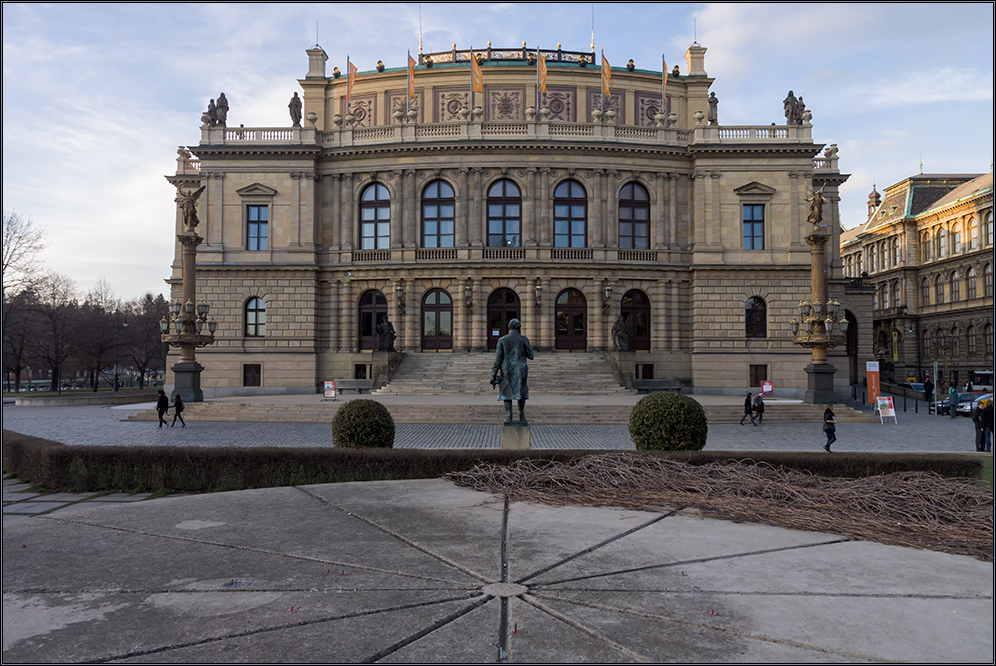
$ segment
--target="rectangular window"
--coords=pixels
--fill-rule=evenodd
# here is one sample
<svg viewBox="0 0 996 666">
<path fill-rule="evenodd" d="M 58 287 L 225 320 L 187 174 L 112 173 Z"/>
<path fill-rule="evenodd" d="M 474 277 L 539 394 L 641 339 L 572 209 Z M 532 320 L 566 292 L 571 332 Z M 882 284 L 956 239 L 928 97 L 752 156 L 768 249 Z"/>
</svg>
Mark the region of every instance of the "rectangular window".
<svg viewBox="0 0 996 666">
<path fill-rule="evenodd" d="M 743 230 L 743 249 L 750 250 L 760 250 L 764 249 L 764 204 L 743 204 L 742 208 L 743 220 L 742 218 Z"/>
<path fill-rule="evenodd" d="M 263 251 L 268 249 L 268 205 L 249 205 L 247 208 L 247 249 L 253 251 Z"/>
<path fill-rule="evenodd" d="M 261 387 L 261 364 L 243 364 L 243 386 L 248 387 Z"/>
</svg>

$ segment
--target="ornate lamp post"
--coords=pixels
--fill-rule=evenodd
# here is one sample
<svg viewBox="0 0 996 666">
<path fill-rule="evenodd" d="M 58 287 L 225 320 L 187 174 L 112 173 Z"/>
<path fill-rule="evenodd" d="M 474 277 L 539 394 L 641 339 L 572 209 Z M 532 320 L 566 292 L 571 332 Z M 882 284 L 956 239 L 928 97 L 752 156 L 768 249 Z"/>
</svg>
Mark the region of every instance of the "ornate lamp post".
<svg viewBox="0 0 996 666">
<path fill-rule="evenodd" d="M 831 236 L 822 225 L 822 205 L 826 201 L 821 191 L 814 193 L 808 221 L 814 225 L 814 231 L 805 239 L 811 249 L 811 300 L 801 300 L 798 306 L 799 320 L 793 319 L 790 323 L 794 343 L 812 349 L 812 363 L 805 369 L 808 376 L 808 387 L 804 397 L 806 403 L 829 403 L 838 401 L 833 385 L 833 378 L 836 368 L 827 362 L 827 350 L 832 347 L 846 344 L 846 332 L 849 324 L 840 309 L 839 301 L 828 299 L 825 265 L 826 247 Z"/>
<path fill-rule="evenodd" d="M 185 192 L 178 188 L 177 202 L 183 215 L 184 231 L 176 235 L 182 246 L 182 296 L 180 301 L 171 301 L 169 320 L 164 317 L 160 322 L 163 342 L 180 349 L 180 360 L 172 368 L 175 378 L 175 392 L 180 394 L 185 402 L 203 402 L 203 393 L 200 387 L 200 374 L 204 367 L 197 363 L 195 356 L 196 348 L 212 344 L 217 326 L 216 322 L 206 320 L 210 309 L 207 304 L 196 304 L 196 248 L 203 240 L 195 231 L 199 221 L 196 211 L 196 201 L 205 188 L 201 188 L 194 192 Z M 208 328 L 207 334 L 202 331 L 206 323 Z"/>
</svg>

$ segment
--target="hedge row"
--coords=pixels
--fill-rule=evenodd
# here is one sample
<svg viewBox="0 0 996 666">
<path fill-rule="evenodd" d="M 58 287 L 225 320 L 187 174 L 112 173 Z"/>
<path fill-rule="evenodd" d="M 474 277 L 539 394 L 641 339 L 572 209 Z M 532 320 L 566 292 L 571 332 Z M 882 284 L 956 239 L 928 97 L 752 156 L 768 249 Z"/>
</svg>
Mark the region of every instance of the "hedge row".
<svg viewBox="0 0 996 666">
<path fill-rule="evenodd" d="M 555 461 L 565 461 L 596 452 L 563 450 L 551 451 L 368 449 L 326 448 L 245 448 L 70 446 L 3 430 L 3 472 L 49 490 L 155 492 L 163 489 L 178 492 L 203 492 L 339 482 L 436 478 L 450 472 L 468 470 L 480 463 L 506 464 L 523 457 Z M 677 452 L 639 452 L 632 455 L 660 455 L 698 465 L 720 460 L 755 460 L 827 476 L 856 478 L 900 471 L 932 471 L 945 476 L 978 478 L 982 472 L 982 457 L 962 454 L 912 454 L 793 452 L 751 452 L 685 451 Z"/>
</svg>

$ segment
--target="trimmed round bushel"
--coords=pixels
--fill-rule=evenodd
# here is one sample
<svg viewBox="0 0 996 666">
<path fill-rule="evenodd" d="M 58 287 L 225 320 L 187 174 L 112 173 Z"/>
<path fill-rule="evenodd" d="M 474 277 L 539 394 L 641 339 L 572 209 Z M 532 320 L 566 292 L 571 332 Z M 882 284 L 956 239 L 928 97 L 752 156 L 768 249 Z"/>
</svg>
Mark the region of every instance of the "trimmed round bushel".
<svg viewBox="0 0 996 666">
<path fill-rule="evenodd" d="M 395 433 L 395 424 L 389 410 L 382 404 L 376 401 L 367 399 L 358 399 L 347 402 L 338 409 L 332 420 L 332 433 L 334 445 L 338 447 L 363 448 L 393 448 Z"/>
<path fill-rule="evenodd" d="M 702 406 L 690 397 L 675 392 L 664 392 L 649 395 L 641 399 L 632 410 L 629 423 L 629 433 L 638 450 L 663 450 L 667 451 L 688 450 L 700 450 L 705 447 L 707 436 L 707 420 Z"/>
</svg>

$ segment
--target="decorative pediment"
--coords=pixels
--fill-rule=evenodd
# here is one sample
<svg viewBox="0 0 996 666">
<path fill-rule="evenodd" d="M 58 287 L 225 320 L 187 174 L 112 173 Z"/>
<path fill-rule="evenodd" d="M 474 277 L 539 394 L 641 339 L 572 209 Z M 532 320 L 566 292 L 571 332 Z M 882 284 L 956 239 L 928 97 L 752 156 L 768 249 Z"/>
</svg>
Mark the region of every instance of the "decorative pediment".
<svg viewBox="0 0 996 666">
<path fill-rule="evenodd" d="M 775 194 L 776 190 L 769 186 L 756 182 L 751 182 L 734 190 L 735 193 L 740 196 L 764 196 L 769 197 Z"/>
<path fill-rule="evenodd" d="M 262 197 L 272 197 L 277 194 L 277 190 L 260 183 L 255 183 L 235 191 L 240 196 L 245 197 L 249 196 Z"/>
</svg>

